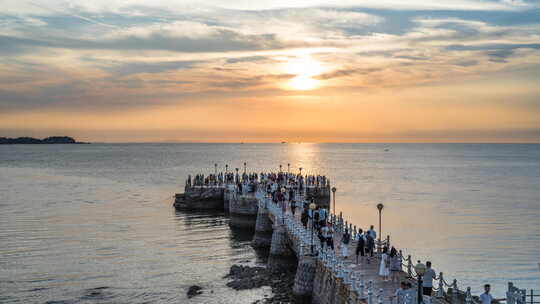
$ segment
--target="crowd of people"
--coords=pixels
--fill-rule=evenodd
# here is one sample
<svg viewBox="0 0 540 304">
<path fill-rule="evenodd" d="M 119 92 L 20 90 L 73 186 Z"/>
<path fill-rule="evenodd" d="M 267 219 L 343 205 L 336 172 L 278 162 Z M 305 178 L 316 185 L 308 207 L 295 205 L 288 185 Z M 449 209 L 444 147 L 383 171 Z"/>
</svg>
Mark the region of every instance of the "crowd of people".
<svg viewBox="0 0 540 304">
<path fill-rule="evenodd" d="M 269 173 L 262 172 L 260 173 L 245 173 L 239 174 L 237 169 L 236 173 L 230 172 L 222 172 L 206 175 L 202 174 L 198 174 L 194 176 L 188 175 L 186 182 L 186 187 L 224 187 L 228 185 L 234 185 L 238 193 L 248 193 L 257 191 L 260 187 L 275 187 L 271 189 L 267 188 L 267 191 L 274 192 L 277 190 L 276 185 L 283 185 L 291 189 L 293 188 L 302 191 L 307 187 L 329 187 L 329 181 L 326 176 L 316 175 L 304 175 L 287 172 Z"/>
</svg>

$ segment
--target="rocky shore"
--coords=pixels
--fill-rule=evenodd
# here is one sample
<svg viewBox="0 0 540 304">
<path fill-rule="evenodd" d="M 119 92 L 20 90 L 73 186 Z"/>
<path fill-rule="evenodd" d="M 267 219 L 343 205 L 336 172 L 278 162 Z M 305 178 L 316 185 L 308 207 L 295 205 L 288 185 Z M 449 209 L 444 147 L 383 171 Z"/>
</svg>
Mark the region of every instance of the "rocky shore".
<svg viewBox="0 0 540 304">
<path fill-rule="evenodd" d="M 242 265 L 233 265 L 230 270 L 229 274 L 224 277 L 226 278 L 233 279 L 226 285 L 236 290 L 241 290 L 257 288 L 265 286 L 270 286 L 272 290 L 273 295 L 272 297 L 259 300 L 253 303 L 293 303 L 292 290 L 294 283 L 295 269 L 281 269 L 271 270 L 264 267 L 254 267 Z"/>
</svg>

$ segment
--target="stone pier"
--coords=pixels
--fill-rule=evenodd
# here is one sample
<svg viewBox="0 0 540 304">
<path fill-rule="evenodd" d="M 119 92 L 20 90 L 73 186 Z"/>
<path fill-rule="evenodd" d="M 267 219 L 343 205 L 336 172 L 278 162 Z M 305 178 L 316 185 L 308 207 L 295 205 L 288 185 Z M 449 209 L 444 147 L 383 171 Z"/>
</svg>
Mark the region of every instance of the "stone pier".
<svg viewBox="0 0 540 304">
<path fill-rule="evenodd" d="M 186 185 L 185 192 L 180 194 L 176 194 L 175 197 L 174 207 L 178 209 L 185 210 L 223 210 L 224 192 L 224 187 L 192 187 Z"/>
<path fill-rule="evenodd" d="M 309 255 L 303 255 L 299 257 L 299 261 L 297 269 L 293 289 L 293 294 L 295 298 L 295 303 L 311 303 L 312 301 L 313 290 L 314 280 L 316 273 L 316 257 Z"/>
<path fill-rule="evenodd" d="M 287 268 L 296 265 L 296 261 L 295 252 L 293 252 L 289 246 L 289 240 L 286 228 L 284 224 L 274 223 L 274 227 L 271 240 L 270 253 L 268 261 L 268 267 L 273 268 Z"/>
<path fill-rule="evenodd" d="M 269 212 L 267 208 L 263 205 L 259 206 L 256 220 L 254 237 L 252 243 L 251 243 L 254 248 L 270 248 L 272 240 L 272 234 L 273 230 L 272 226 L 273 224 L 269 216 Z"/>
<path fill-rule="evenodd" d="M 258 209 L 258 201 L 256 197 L 252 194 L 248 194 L 244 195 L 236 194 L 229 202 L 229 210 L 230 218 L 229 225 L 232 227 L 250 229 L 254 229 L 256 224 Z"/>
<path fill-rule="evenodd" d="M 179 209 L 216 209 L 228 211 L 230 216 L 229 225 L 244 233 L 246 229 L 255 232 L 251 243 L 254 248 L 269 248 L 268 267 L 275 269 L 297 269 L 293 287 L 293 295 L 295 303 L 336 304 L 385 304 L 396 303 L 392 296 L 399 285 L 395 283 L 383 281 L 378 274 L 379 262 L 377 254 L 369 264 L 363 259 L 356 263 L 354 253 L 357 229 L 340 216 L 330 214 L 327 220 L 333 224 L 335 250 L 330 250 L 316 238 L 311 237 L 311 230 L 300 223 L 301 206 L 313 199 L 318 206 L 330 208 L 331 192 L 329 184 L 324 187 L 308 187 L 294 194 L 300 206 L 294 216 L 290 210 L 285 211 L 268 196 L 265 187 L 251 187 L 260 192 L 241 194 L 233 183 L 222 186 L 196 187 L 186 187 L 185 194 L 177 194 L 174 206 Z M 342 257 L 339 243 L 346 227 L 352 234 L 352 240 L 349 245 L 349 258 Z M 411 270 L 412 266 L 410 255 L 407 260 L 400 252 L 400 258 L 408 263 L 401 268 L 408 271 L 399 271 L 399 280 L 406 280 L 414 283 Z M 439 285 L 440 291 L 432 299 L 432 304 L 447 304 L 443 285 Z M 383 244 L 389 246 L 391 241 L 387 239 Z M 416 299 L 410 301 L 415 304 Z"/>
</svg>

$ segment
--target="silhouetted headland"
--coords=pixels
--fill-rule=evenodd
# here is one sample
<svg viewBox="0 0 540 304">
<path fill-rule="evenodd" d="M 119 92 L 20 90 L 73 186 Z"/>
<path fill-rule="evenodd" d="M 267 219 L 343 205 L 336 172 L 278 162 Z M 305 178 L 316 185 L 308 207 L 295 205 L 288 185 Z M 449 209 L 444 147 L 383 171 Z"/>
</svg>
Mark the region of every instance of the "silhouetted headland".
<svg viewBox="0 0 540 304">
<path fill-rule="evenodd" d="M 38 139 L 30 137 L 24 137 L 12 138 L 0 137 L 0 144 L 90 144 L 85 142 L 77 142 L 74 138 L 66 136 L 53 136 L 42 139 Z"/>
</svg>

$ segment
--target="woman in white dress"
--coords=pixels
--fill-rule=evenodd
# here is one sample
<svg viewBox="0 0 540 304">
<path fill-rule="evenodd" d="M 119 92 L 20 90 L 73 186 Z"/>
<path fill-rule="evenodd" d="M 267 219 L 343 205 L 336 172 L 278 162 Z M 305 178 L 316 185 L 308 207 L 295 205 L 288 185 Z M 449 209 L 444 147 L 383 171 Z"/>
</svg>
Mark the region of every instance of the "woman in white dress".
<svg viewBox="0 0 540 304">
<path fill-rule="evenodd" d="M 383 249 L 383 254 L 382 252 L 379 270 L 379 275 L 382 276 L 383 280 L 383 281 L 387 281 L 390 274 L 389 266 L 390 262 L 390 261 L 389 257 L 387 253 L 388 249 L 389 248 L 385 247 Z"/>
</svg>

